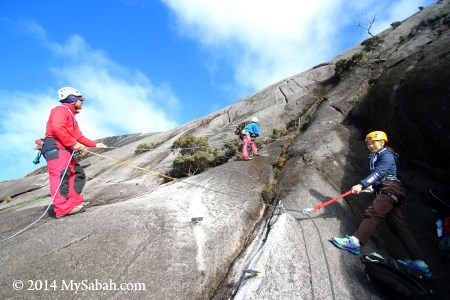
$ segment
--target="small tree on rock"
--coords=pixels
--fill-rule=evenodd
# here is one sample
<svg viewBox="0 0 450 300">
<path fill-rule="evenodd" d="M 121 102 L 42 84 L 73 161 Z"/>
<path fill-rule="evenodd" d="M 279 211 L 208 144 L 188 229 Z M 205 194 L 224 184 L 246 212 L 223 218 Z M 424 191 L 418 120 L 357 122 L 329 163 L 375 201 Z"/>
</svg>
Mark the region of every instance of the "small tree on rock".
<svg viewBox="0 0 450 300">
<path fill-rule="evenodd" d="M 179 139 L 173 143 L 172 148 L 176 149 L 180 149 L 180 155 L 174 160 L 171 175 L 174 177 L 178 177 L 189 176 L 201 173 L 208 169 L 215 159 L 214 153 L 213 149 L 209 147 L 207 142 L 205 139 L 196 137 L 191 135 L 191 136 L 184 137 Z"/>
<path fill-rule="evenodd" d="M 380 37 L 376 36 L 373 35 L 371 31 L 373 25 L 376 20 L 376 15 L 371 19 L 369 19 L 367 15 L 366 13 L 365 18 L 368 23 L 368 25 L 364 26 L 359 23 L 358 26 L 364 28 L 371 37 L 361 43 L 365 47 L 368 52 L 372 52 L 373 51 L 377 53 L 378 53 L 378 57 L 381 61 L 385 61 L 387 60 L 382 58 L 381 47 L 383 41 Z"/>
</svg>

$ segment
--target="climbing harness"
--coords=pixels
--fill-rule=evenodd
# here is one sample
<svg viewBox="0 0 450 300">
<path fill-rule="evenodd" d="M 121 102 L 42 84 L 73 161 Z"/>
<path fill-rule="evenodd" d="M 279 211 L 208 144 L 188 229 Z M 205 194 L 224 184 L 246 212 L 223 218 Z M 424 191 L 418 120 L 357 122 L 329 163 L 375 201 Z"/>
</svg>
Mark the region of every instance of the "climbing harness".
<svg viewBox="0 0 450 300">
<path fill-rule="evenodd" d="M 402 203 L 398 197 L 393 193 L 386 191 L 381 190 L 381 191 L 378 193 L 383 194 L 390 198 L 390 199 L 394 205 L 395 206 L 401 206 L 402 204 Z"/>
<path fill-rule="evenodd" d="M 330 200 L 323 203 L 317 205 L 312 208 L 307 208 L 303 210 L 303 213 L 308 216 L 312 214 L 311 213 L 320 209 L 348 195 L 352 193 L 352 191 L 350 190 Z"/>
</svg>

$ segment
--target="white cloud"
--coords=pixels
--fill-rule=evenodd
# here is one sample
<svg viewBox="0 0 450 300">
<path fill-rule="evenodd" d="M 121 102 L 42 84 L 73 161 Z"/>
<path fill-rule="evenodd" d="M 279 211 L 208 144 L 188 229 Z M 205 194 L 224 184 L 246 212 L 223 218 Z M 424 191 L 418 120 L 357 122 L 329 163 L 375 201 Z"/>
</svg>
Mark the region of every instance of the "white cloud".
<svg viewBox="0 0 450 300">
<path fill-rule="evenodd" d="M 66 67 L 61 70 L 54 69 L 59 78 L 63 78 L 65 82 L 69 82 L 83 93 L 86 98 L 83 108 L 77 118 L 84 129 L 83 133 L 89 131 L 95 138 L 126 133 L 151 132 L 168 130 L 176 125 L 175 117 L 178 113 L 180 105 L 169 86 L 153 86 L 149 79 L 139 72 L 129 73 L 125 70 L 114 72 L 107 68 L 90 64 L 84 64 L 79 66 Z"/>
<path fill-rule="evenodd" d="M 52 68 L 58 85 L 50 96 L 55 96 L 54 104 L 56 104 L 56 90 L 63 86 L 72 86 L 80 90 L 87 99 L 84 108 L 78 117 L 81 129 L 88 137 L 99 138 L 120 133 L 132 133 L 160 131 L 170 129 L 177 125 L 176 119 L 181 105 L 169 85 L 155 85 L 140 70 L 130 70 L 111 60 L 104 51 L 91 48 L 82 37 L 76 35 L 72 36 L 62 45 L 49 40 L 45 31 L 38 23 L 26 23 L 28 31 L 36 33 L 36 37 L 40 39 L 43 45 L 52 51 L 58 62 Z"/>
<path fill-rule="evenodd" d="M 422 1 L 418 0 L 385 1 L 365 0 L 318 0 L 314 1 L 290 0 L 265 1 L 251 0 L 230 0 L 226 1 L 204 0 L 162 0 L 171 10 L 175 16 L 177 29 L 182 34 L 199 42 L 211 56 L 214 63 L 217 59 L 225 61 L 233 68 L 235 84 L 245 90 L 254 91 L 280 80 L 303 71 L 317 64 L 333 58 L 343 50 L 339 48 L 343 40 L 348 39 L 348 30 L 352 30 L 357 39 L 355 44 L 368 37 L 366 30 L 357 26 L 359 22 L 364 25 L 364 15 L 372 16 L 377 15 L 377 21 L 373 30 L 378 32 L 389 27 L 390 23 L 414 13 Z M 218 68 L 214 65 L 209 69 L 213 71 Z"/>
<path fill-rule="evenodd" d="M 2 177 L 7 178 L 13 178 L 24 175 L 25 170 L 31 171 L 34 168 L 32 162 L 37 152 L 32 149 L 36 146 L 34 141 L 44 136 L 45 132 L 45 126 L 50 109 L 57 103 L 53 97 L 49 96 L 49 91 L 40 93 L 20 92 L 8 92 L 2 91 L 0 94 L 0 103 L 2 103 L 0 123 L 0 139 L 3 145 L 0 149 L 0 160 L 2 167 Z"/>
<path fill-rule="evenodd" d="M 279 80 L 303 71 L 313 65 L 331 59 L 341 51 L 342 41 L 348 39 L 349 30 L 358 37 L 356 43 L 368 37 L 366 32 L 357 26 L 358 22 L 364 22 L 364 15 L 377 15 L 373 33 L 386 29 L 392 22 L 402 20 L 418 11 L 418 6 L 429 4 L 431 0 L 318 0 L 314 1 L 294 0 L 261 1 L 251 0 L 161 0 L 170 8 L 176 21 L 177 30 L 201 45 L 207 54 L 212 74 L 222 71 L 224 62 L 232 69 L 234 81 L 220 80 L 212 81 L 234 90 L 241 89 L 240 95 L 256 91 Z M 0 148 L 0 158 L 3 166 L 10 165 L 2 162 L 14 160 L 17 164 L 9 169 L 28 169 L 34 154 L 32 150 L 34 140 L 44 134 L 46 120 L 51 107 L 56 106 L 56 89 L 62 86 L 73 86 L 83 92 L 87 98 L 84 109 L 77 118 L 84 135 L 93 139 L 119 134 L 165 130 L 175 126 L 180 107 L 177 97 L 168 85 L 156 85 L 138 70 L 130 70 L 113 61 L 104 51 L 91 48 L 82 37 L 75 35 L 62 44 L 52 41 L 40 25 L 32 22 L 21 23 L 53 53 L 56 62 L 54 66 L 55 82 L 49 83 L 51 88 L 35 92 L 0 91 L 0 99 L 2 116 L 0 120 L 1 138 L 9 146 Z"/>
<path fill-rule="evenodd" d="M 155 85 L 143 74 L 137 70 L 129 70 L 112 61 L 105 52 L 91 48 L 81 36 L 71 36 L 65 44 L 59 44 L 48 40 L 45 30 L 36 23 L 26 23 L 29 31 L 34 33 L 48 49 L 54 53 L 55 59 L 58 63 L 54 65 L 53 70 L 56 79 L 52 89 L 37 92 L 1 91 L 0 98 L 2 117 L 0 121 L 0 137 L 2 141 L 7 141 L 7 147 L 0 147 L 0 159 L 3 166 L 8 166 L 7 174 L 11 174 L 15 177 L 23 175 L 23 171 L 32 169 L 34 140 L 43 136 L 50 109 L 59 104 L 57 100 L 57 89 L 63 86 L 73 86 L 82 92 L 86 98 L 85 106 L 77 116 L 77 120 L 84 135 L 89 138 L 94 139 L 115 135 L 134 133 L 143 133 L 167 130 L 177 125 L 176 119 L 181 105 L 169 86 L 165 85 Z M 10 166 L 11 159 L 16 161 L 14 166 Z"/>
<path fill-rule="evenodd" d="M 235 81 L 239 83 L 246 88 L 257 89 L 294 74 L 310 66 L 312 59 L 317 56 L 326 57 L 329 52 L 327 39 L 336 29 L 330 14 L 335 11 L 340 1 L 317 0 L 313 2 L 284 0 L 274 1 L 206 1 L 196 0 L 182 1 L 166 0 L 165 3 L 175 12 L 180 32 L 198 41 L 213 53 L 217 53 L 230 63 L 235 69 Z"/>
</svg>

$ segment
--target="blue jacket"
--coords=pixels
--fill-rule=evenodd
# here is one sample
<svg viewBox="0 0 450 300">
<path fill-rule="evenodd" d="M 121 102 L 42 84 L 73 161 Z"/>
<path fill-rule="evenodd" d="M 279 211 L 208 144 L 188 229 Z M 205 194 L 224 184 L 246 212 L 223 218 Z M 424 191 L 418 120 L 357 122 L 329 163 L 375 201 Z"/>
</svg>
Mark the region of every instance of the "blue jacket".
<svg viewBox="0 0 450 300">
<path fill-rule="evenodd" d="M 379 189 L 383 183 L 388 182 L 395 184 L 401 184 L 400 180 L 397 179 L 397 163 L 399 155 L 397 153 L 389 151 L 387 148 L 381 148 L 378 152 L 370 154 L 370 168 L 371 174 L 359 182 L 365 187 L 372 185 L 375 190 Z"/>
<path fill-rule="evenodd" d="M 252 123 L 247 124 L 244 129 L 248 131 L 250 134 L 250 136 L 258 136 L 260 135 L 259 128 L 258 124 L 254 122 L 250 122 Z"/>
</svg>

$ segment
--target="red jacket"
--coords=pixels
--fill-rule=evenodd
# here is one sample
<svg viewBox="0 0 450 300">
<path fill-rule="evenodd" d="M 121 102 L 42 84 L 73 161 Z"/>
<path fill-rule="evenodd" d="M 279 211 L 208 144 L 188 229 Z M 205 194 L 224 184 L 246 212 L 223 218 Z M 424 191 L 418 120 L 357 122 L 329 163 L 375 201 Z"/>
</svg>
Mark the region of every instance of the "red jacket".
<svg viewBox="0 0 450 300">
<path fill-rule="evenodd" d="M 73 148 L 78 142 L 88 147 L 95 147 L 96 143 L 88 138 L 84 137 L 78 126 L 78 124 L 75 118 L 76 110 L 74 104 L 65 104 L 65 103 L 52 109 L 47 123 L 45 136 L 54 138 L 61 143 L 63 147 Z"/>
</svg>

